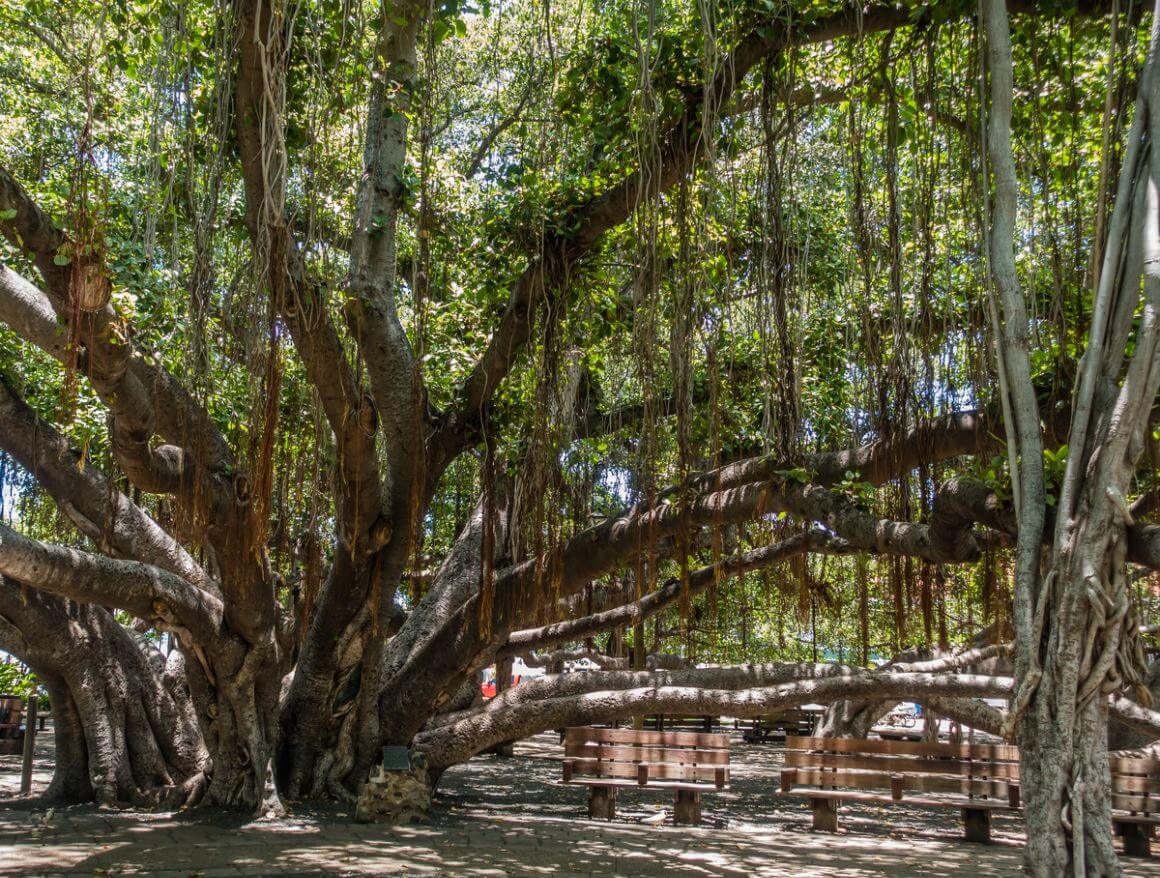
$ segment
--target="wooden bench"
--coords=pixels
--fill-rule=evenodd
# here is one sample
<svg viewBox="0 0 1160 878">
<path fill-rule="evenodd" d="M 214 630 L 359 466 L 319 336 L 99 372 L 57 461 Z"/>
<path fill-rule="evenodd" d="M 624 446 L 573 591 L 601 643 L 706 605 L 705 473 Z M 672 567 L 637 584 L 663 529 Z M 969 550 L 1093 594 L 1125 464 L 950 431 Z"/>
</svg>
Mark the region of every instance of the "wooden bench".
<svg viewBox="0 0 1160 878">
<path fill-rule="evenodd" d="M 1124 854 L 1135 856 L 1151 856 L 1150 844 L 1154 826 L 1160 822 L 1160 759 L 1111 757 L 1109 761 L 1111 774 L 1112 813 L 1114 832 L 1123 838 Z"/>
<path fill-rule="evenodd" d="M 14 738 L 19 736 L 19 731 L 22 727 L 24 708 L 24 699 L 16 696 L 5 695 L 0 697 L 0 738 Z"/>
<path fill-rule="evenodd" d="M 839 801 L 955 808 L 962 810 L 966 840 L 985 843 L 990 840 L 991 813 L 995 810 L 1018 810 L 1020 806 L 1018 750 L 1014 746 L 929 743 L 789 736 L 786 742 L 786 765 L 781 774 L 781 791 L 787 794 L 811 799 L 814 829 L 836 832 Z"/>
<path fill-rule="evenodd" d="M 658 731 L 671 730 L 682 730 L 711 732 L 719 723 L 719 717 L 706 715 L 702 716 L 692 715 L 655 715 L 646 717 L 644 722 L 645 728 Z"/>
<path fill-rule="evenodd" d="M 701 821 L 701 793 L 727 790 L 729 779 L 729 738 L 726 734 L 575 727 L 566 730 L 562 783 L 589 786 L 588 813 L 590 818 L 611 819 L 615 816 L 616 792 L 621 787 L 655 788 L 674 791 L 675 795 L 674 823 L 695 825 Z"/>
<path fill-rule="evenodd" d="M 764 715 L 751 719 L 740 719 L 735 721 L 735 727 L 743 732 L 743 739 L 750 743 L 764 741 L 774 736 L 808 736 L 812 734 L 817 722 L 824 712 L 805 708 L 792 708 L 776 713 Z"/>
<path fill-rule="evenodd" d="M 24 733 L 23 722 L 25 706 L 24 699 L 10 695 L 0 695 L 0 753 L 13 755 L 22 751 Z"/>
</svg>

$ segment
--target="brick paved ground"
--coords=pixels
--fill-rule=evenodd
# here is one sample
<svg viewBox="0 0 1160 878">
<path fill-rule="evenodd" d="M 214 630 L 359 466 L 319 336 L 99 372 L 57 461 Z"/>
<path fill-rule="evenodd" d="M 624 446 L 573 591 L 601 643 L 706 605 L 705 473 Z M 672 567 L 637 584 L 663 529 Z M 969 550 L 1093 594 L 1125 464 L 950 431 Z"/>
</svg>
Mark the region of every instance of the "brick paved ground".
<svg viewBox="0 0 1160 878">
<path fill-rule="evenodd" d="M 963 878 L 1019 874 L 1022 836 L 1020 821 L 1006 816 L 995 823 L 996 844 L 986 847 L 962 843 L 957 811 L 901 808 L 844 810 L 842 831 L 837 837 L 810 832 L 808 806 L 776 794 L 779 747 L 736 745 L 733 787 L 728 793 L 706 798 L 707 827 L 693 829 L 669 825 L 671 805 L 663 796 L 632 792 L 624 797 L 617 822 L 600 823 L 583 820 L 584 790 L 557 785 L 559 749 L 550 735 L 519 744 L 515 759 L 480 758 L 447 774 L 430 824 L 403 827 L 363 826 L 352 822 L 346 809 L 315 810 L 280 820 L 255 822 L 216 814 L 157 815 L 78 808 L 31 812 L 15 803 L 0 806 L 0 873 L 27 875 L 148 875 L 171 878 L 255 875 L 468 874 L 493 875 L 808 876 Z M 12 794 L 14 762 L 0 758 L 0 797 Z M 1160 864 L 1128 861 L 1129 875 L 1160 875 Z M 47 782 L 52 752 L 46 749 L 38 760 L 38 783 Z"/>
</svg>

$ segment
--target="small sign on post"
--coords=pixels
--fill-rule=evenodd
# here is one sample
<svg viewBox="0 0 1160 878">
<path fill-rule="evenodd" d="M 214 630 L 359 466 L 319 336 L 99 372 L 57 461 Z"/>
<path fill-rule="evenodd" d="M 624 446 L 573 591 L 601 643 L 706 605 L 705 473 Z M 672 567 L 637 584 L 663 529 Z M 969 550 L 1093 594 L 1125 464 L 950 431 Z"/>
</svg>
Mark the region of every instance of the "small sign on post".
<svg viewBox="0 0 1160 878">
<path fill-rule="evenodd" d="M 407 747 L 403 746 L 395 746 L 390 745 L 382 747 L 382 765 L 385 770 L 392 771 L 408 771 L 411 767 L 410 755 Z"/>
</svg>

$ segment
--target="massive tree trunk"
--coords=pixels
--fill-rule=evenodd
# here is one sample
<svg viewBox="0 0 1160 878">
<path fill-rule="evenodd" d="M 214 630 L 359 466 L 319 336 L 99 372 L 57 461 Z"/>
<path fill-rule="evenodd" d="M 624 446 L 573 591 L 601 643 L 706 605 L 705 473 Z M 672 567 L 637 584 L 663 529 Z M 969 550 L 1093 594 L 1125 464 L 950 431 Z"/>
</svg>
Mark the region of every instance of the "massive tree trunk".
<svg viewBox="0 0 1160 878">
<path fill-rule="evenodd" d="M 1038 408 L 1028 366 L 1028 319 L 1015 271 L 1012 243 L 1018 190 L 1010 139 L 1012 88 L 1011 48 L 1005 0 L 988 0 L 985 9 L 991 102 L 988 136 L 995 191 L 990 264 L 1003 316 L 994 314 L 1001 380 L 1008 405 L 1008 445 L 1019 526 L 1014 610 L 1019 688 L 1007 727 L 1017 724 L 1028 833 L 1026 868 L 1036 876 L 1121 874 L 1113 847 L 1107 749 L 1108 695 L 1132 684 L 1146 697 L 1136 623 L 1125 582 L 1131 516 L 1124 498 L 1144 444 L 1142 436 L 1160 381 L 1160 359 L 1157 348 L 1160 314 L 1160 199 L 1160 151 L 1153 148 L 1160 129 L 1160 94 L 1155 69 L 1160 33 L 1154 13 L 1151 40 L 1121 174 L 1092 313 L 1089 342 L 1080 366 L 1072 417 L 1067 468 L 1056 505 L 1057 519 L 1046 576 L 1041 576 L 1046 509 Z M 1135 321 L 1143 273 L 1144 298 L 1132 358 L 1124 368 L 1125 352 Z"/>
<path fill-rule="evenodd" d="M 20 535 L 0 523 L 0 573 L 31 589 L 79 602 L 77 613 L 86 614 L 80 627 L 67 624 L 67 617 L 57 612 L 55 640 L 30 641 L 26 634 L 24 650 L 53 648 L 41 660 L 46 670 L 66 680 L 86 732 L 98 727 L 97 737 L 89 739 L 90 757 L 115 760 L 118 747 L 134 748 L 139 740 L 144 760 L 159 761 L 149 751 L 167 752 L 164 741 L 150 744 L 171 722 L 174 735 L 188 736 L 184 726 L 186 687 L 196 720 L 213 768 L 206 803 L 254 809 L 263 801 L 276 726 L 276 715 L 287 652 L 278 638 L 251 643 L 231 632 L 220 599 L 159 568 L 46 544 Z M 140 648 L 125 647 L 125 633 L 102 606 L 119 607 L 154 628 L 176 635 L 185 670 L 173 671 L 175 686 L 181 687 L 181 711 L 173 710 L 150 683 L 151 672 Z M 96 795 L 107 798 L 125 791 L 124 778 L 114 778 L 103 769 Z M 146 726 L 143 718 L 150 709 L 167 711 L 161 719 Z M 144 715 L 137 705 L 140 700 L 153 703 Z M 74 639 L 79 645 L 76 652 L 66 656 Z M 129 735 L 122 734 L 121 725 L 132 724 Z M 159 767 L 153 774 L 162 779 L 167 774 Z"/>
<path fill-rule="evenodd" d="M 265 643 L 247 644 L 239 638 L 230 638 L 206 650 L 195 643 L 183 648 L 187 653 L 186 673 L 206 745 L 212 759 L 213 771 L 206 798 L 206 803 L 251 811 L 266 806 L 278 811 L 281 807 L 276 801 L 270 801 L 268 783 L 277 740 L 278 717 L 286 653 L 273 639 Z"/>
<path fill-rule="evenodd" d="M 0 582 L 0 646 L 30 666 L 47 690 L 53 707 L 55 745 L 54 776 L 44 799 L 68 803 L 95 801 L 103 805 L 130 804 L 137 806 L 173 808 L 198 802 L 207 788 L 210 763 L 178 663 L 181 654 L 171 654 L 169 663 L 150 643 L 117 623 L 107 610 L 32 591 L 22 594 L 18 584 L 4 578 Z"/>
</svg>

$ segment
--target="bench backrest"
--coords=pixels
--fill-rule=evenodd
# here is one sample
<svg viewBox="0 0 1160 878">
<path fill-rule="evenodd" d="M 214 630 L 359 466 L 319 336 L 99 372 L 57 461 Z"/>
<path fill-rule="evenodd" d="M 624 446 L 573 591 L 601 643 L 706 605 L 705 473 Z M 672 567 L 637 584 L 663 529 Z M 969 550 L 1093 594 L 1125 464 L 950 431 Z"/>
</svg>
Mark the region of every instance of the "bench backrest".
<svg viewBox="0 0 1160 878">
<path fill-rule="evenodd" d="M 900 784 L 893 776 L 919 774 L 923 777 L 904 777 L 902 788 L 937 792 L 960 792 L 975 796 L 1006 797 L 1013 806 L 1018 806 L 1019 757 L 1017 748 L 1009 745 L 960 744 L 798 737 L 790 736 L 786 743 L 786 767 L 797 769 L 796 784 L 893 790 Z M 1160 759 L 1133 757 L 1109 757 L 1113 810 L 1149 815 L 1160 814 Z M 788 774 L 783 777 L 783 788 L 790 779 Z"/>
<path fill-rule="evenodd" d="M 728 783 L 729 759 L 729 735 L 722 734 L 670 731 L 651 731 L 586 727 L 574 727 L 566 730 L 565 741 L 564 782 L 576 777 L 634 780 L 642 786 L 654 781 L 666 781 L 711 784 L 722 790 Z"/>
<path fill-rule="evenodd" d="M 1151 814 L 1160 813 L 1160 760 L 1147 758 L 1110 757 L 1112 808 L 1118 811 L 1127 811 L 1142 814 Z"/>
<path fill-rule="evenodd" d="M 762 724 L 774 728 L 783 728 L 788 729 L 792 727 L 812 729 L 821 715 L 818 711 L 807 710 L 800 708 L 791 708 L 775 714 L 766 715 L 761 717 Z"/>
<path fill-rule="evenodd" d="M 789 736 L 786 741 L 786 769 L 782 777 L 783 790 L 788 791 L 795 785 L 810 785 L 825 788 L 847 788 L 890 792 L 893 798 L 901 799 L 905 791 L 960 794 L 971 798 L 1004 801 L 1011 807 L 1019 807 L 1019 768 L 1017 748 L 1004 745 L 935 743 Z"/>
<path fill-rule="evenodd" d="M 809 735 L 824 712 L 812 709 L 798 708 L 791 708 L 775 713 L 764 714 L 752 717 L 735 719 L 735 727 L 746 729 L 762 728 L 767 731 L 781 731 L 790 732 L 800 735 Z"/>
<path fill-rule="evenodd" d="M 24 711 L 24 699 L 13 696 L 0 696 L 0 724 L 7 725 L 20 725 Z"/>
<path fill-rule="evenodd" d="M 718 721 L 719 717 L 708 715 L 649 715 L 645 717 L 645 728 L 665 730 L 666 729 L 686 729 L 710 731 Z"/>
</svg>

